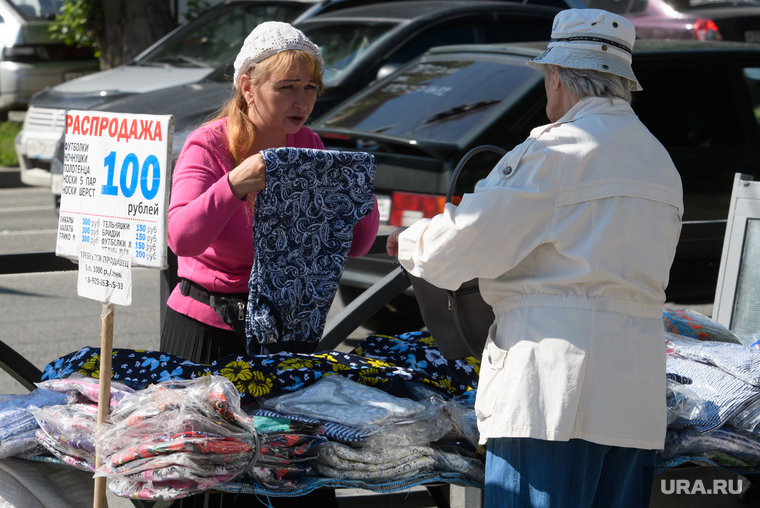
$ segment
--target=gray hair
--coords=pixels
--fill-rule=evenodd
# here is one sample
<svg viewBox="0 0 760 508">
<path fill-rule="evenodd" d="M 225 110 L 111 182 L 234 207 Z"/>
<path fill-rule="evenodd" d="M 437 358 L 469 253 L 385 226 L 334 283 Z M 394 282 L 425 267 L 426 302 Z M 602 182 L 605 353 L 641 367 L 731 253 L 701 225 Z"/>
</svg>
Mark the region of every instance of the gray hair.
<svg viewBox="0 0 760 508">
<path fill-rule="evenodd" d="M 541 69 L 545 79 L 548 80 L 551 76 L 552 68 L 556 69 L 558 76 L 563 87 L 569 92 L 580 98 L 589 96 L 596 97 L 620 98 L 631 104 L 632 98 L 632 90 L 636 90 L 636 83 L 628 79 L 613 74 L 587 69 L 577 69 L 553 65 L 542 65 Z"/>
</svg>

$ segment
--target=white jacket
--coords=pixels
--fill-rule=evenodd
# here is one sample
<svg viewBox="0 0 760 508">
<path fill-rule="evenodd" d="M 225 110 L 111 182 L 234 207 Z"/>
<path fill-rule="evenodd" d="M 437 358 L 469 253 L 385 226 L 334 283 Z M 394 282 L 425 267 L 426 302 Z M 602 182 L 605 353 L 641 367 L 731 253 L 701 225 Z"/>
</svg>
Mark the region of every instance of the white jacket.
<svg viewBox="0 0 760 508">
<path fill-rule="evenodd" d="M 683 209 L 681 179 L 666 150 L 636 117 L 628 103 L 620 99 L 584 98 L 557 122 L 534 129 L 527 140 L 508 153 L 482 182 L 456 206 L 449 204 L 441 215 L 415 223 L 399 236 L 399 260 L 408 271 L 441 287 L 455 290 L 462 282 L 478 277 L 483 298 L 494 307 L 496 318 L 484 350 L 475 408 L 482 442 L 491 437 L 526 437 L 562 441 L 577 438 L 605 445 L 650 449 L 662 449 L 666 430 L 664 333 L 661 314 L 668 278 L 680 232 Z"/>
</svg>

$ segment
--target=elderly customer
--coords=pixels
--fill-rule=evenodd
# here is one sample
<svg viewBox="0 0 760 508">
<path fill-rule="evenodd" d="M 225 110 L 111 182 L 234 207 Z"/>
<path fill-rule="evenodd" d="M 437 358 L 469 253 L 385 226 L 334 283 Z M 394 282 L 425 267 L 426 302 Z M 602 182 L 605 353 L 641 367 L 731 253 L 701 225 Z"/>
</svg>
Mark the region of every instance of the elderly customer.
<svg viewBox="0 0 760 508">
<path fill-rule="evenodd" d="M 174 172 L 168 223 L 168 244 L 178 256 L 178 274 L 182 281 L 169 296 L 160 349 L 192 361 L 206 364 L 222 356 L 246 353 L 245 341 L 211 304 L 220 297 L 235 296 L 247 303 L 253 260 L 252 206 L 258 192 L 265 188 L 266 169 L 261 150 L 278 147 L 325 149 L 319 136 L 304 126 L 322 89 L 323 60 L 319 48 L 300 31 L 287 23 L 267 22 L 258 25 L 247 37 L 234 63 L 234 94 L 214 120 L 200 127 L 189 136 L 182 150 Z M 363 255 L 369 250 L 377 234 L 380 214 L 375 206 L 373 212 L 357 222 L 349 256 Z M 262 346 L 260 351 L 248 351 L 251 355 L 272 353 Z M 288 342 L 285 346 L 296 346 L 297 342 Z M 244 330 L 244 320 L 238 330 Z"/>
<path fill-rule="evenodd" d="M 556 15 L 548 50 L 527 64 L 543 71 L 549 124 L 534 129 L 527 140 L 508 153 L 482 182 L 456 206 L 448 204 L 442 214 L 391 234 L 386 248 L 411 273 L 443 288 L 456 289 L 462 282 L 478 277 L 482 295 L 497 315 L 485 346 L 475 407 L 482 442 L 487 442 L 485 507 L 648 507 L 657 450 L 663 447 L 666 428 L 664 337 L 661 319 L 666 287 L 680 231 L 683 207 L 681 180 L 666 150 L 638 119 L 630 106 L 631 91 L 642 90 L 630 65 L 636 29 L 623 17 L 596 9 L 568 10 Z"/>
</svg>

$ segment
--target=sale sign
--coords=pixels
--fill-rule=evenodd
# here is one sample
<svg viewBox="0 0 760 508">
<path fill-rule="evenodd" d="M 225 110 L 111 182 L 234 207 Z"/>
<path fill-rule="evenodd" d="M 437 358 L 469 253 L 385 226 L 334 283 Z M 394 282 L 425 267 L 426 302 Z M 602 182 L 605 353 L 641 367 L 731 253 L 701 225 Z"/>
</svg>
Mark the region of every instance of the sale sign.
<svg viewBox="0 0 760 508">
<path fill-rule="evenodd" d="M 141 115 L 71 110 L 66 113 L 66 125 L 60 211 L 56 255 L 78 260 L 81 246 L 86 251 L 104 251 L 116 257 L 129 256 L 130 265 L 161 269 L 167 268 L 167 211 L 171 180 L 171 153 L 174 119 L 171 115 Z"/>
</svg>

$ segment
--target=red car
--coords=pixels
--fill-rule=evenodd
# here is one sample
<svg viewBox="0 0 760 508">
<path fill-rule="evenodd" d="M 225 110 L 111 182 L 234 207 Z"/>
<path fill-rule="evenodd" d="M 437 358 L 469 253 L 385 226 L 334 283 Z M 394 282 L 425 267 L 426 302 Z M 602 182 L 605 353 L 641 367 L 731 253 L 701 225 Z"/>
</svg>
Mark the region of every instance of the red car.
<svg viewBox="0 0 760 508">
<path fill-rule="evenodd" d="M 627 17 L 635 25 L 638 37 L 644 39 L 676 39 L 755 42 L 760 44 L 760 1 L 754 0 L 629 0 L 625 1 L 615 0 L 584 0 L 588 7 L 607 10 Z"/>
</svg>

